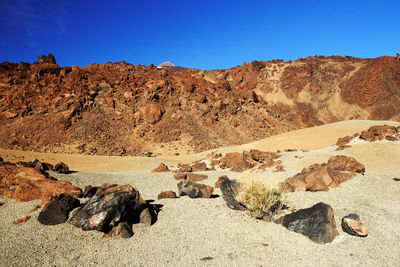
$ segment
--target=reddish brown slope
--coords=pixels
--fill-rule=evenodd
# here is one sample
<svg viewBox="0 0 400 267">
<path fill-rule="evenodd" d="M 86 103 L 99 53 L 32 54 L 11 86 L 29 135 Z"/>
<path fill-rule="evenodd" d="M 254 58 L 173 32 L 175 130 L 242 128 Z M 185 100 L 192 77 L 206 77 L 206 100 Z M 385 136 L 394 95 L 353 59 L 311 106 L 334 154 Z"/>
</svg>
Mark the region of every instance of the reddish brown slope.
<svg viewBox="0 0 400 267">
<path fill-rule="evenodd" d="M 399 78 L 400 62 L 391 57 L 372 59 L 363 59 L 335 57 L 312 57 L 291 62 L 254 62 L 226 70 L 203 71 L 190 69 L 171 72 L 151 66 L 132 65 L 125 62 L 89 65 L 83 68 L 76 66 L 60 68 L 51 58 L 41 58 L 40 63 L 28 64 L 0 63 L 0 147 L 57 152 L 76 152 L 88 154 L 135 155 L 147 150 L 160 149 L 173 152 L 175 148 L 191 151 L 198 151 L 226 145 L 241 144 L 291 130 L 338 120 L 357 118 L 364 119 L 399 119 L 400 82 Z"/>
</svg>

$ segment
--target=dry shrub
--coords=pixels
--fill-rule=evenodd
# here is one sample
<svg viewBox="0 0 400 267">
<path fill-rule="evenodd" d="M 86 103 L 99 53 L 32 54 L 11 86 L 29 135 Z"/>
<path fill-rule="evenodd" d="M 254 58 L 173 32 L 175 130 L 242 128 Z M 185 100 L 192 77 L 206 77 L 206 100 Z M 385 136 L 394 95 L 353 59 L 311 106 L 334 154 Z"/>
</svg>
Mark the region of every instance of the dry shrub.
<svg viewBox="0 0 400 267">
<path fill-rule="evenodd" d="M 286 201 L 281 191 L 275 188 L 268 188 L 260 181 L 251 177 L 246 177 L 241 183 L 237 197 L 237 201 L 246 206 L 247 210 L 249 210 L 251 215 L 256 218 L 261 219 L 267 217 L 269 217 L 278 212 L 284 207 Z"/>
</svg>

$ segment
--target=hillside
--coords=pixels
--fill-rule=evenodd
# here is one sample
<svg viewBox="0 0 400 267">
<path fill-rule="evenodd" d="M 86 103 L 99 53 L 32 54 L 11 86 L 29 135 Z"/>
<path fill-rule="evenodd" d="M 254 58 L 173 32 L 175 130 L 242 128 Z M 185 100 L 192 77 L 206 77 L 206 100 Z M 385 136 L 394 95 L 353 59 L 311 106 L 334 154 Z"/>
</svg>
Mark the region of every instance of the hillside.
<svg viewBox="0 0 400 267">
<path fill-rule="evenodd" d="M 19 149 L 43 152 L 58 152 L 109 155 L 139 155 L 146 151 L 155 151 L 165 154 L 198 152 L 222 146 L 243 144 L 288 131 L 343 120 L 359 119 L 400 121 L 400 62 L 393 57 L 381 57 L 373 59 L 362 59 L 350 57 L 310 57 L 292 62 L 272 61 L 266 62 L 256 61 L 226 70 L 209 70 L 183 69 L 172 72 L 152 66 L 132 65 L 124 62 L 89 65 L 85 67 L 59 67 L 53 56 L 40 56 L 35 64 L 0 63 L 0 124 L 0 147 L 7 149 Z"/>
</svg>

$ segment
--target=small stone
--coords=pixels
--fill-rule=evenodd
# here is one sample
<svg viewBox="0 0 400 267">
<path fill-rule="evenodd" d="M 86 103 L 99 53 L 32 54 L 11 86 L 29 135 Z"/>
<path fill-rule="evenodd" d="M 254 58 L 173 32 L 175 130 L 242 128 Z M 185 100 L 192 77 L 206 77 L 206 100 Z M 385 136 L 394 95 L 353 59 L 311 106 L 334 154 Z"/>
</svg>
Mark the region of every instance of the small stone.
<svg viewBox="0 0 400 267">
<path fill-rule="evenodd" d="M 400 181 L 400 178 L 393 178 L 394 181 Z"/>
<path fill-rule="evenodd" d="M 159 163 L 161 164 L 156 168 L 153 170 L 151 171 L 154 172 L 169 172 L 169 170 L 168 166 L 163 163 Z"/>
<path fill-rule="evenodd" d="M 188 181 L 196 182 L 207 179 L 208 177 L 207 175 L 192 173 L 188 173 L 186 179 Z"/>
<path fill-rule="evenodd" d="M 208 256 L 203 258 L 202 258 L 199 260 L 206 261 L 212 260 L 215 258 Z"/>
<path fill-rule="evenodd" d="M 181 181 L 181 182 L 177 184 L 178 189 L 180 197 L 181 196 L 187 195 L 191 198 L 210 198 L 214 189 L 213 187 L 203 184 L 199 184 L 194 182 L 188 181 Z"/>
<path fill-rule="evenodd" d="M 113 227 L 109 233 L 105 233 L 103 236 L 103 238 L 117 237 L 118 238 L 128 238 L 132 237 L 134 233 L 133 234 L 132 227 L 126 222 L 120 222 L 117 226 Z"/>
<path fill-rule="evenodd" d="M 146 225 L 147 226 L 151 226 L 152 224 L 152 215 L 149 209 L 150 208 L 146 208 L 141 212 L 140 217 L 140 223 L 142 223 Z"/>
<path fill-rule="evenodd" d="M 67 174 L 69 173 L 69 168 L 65 163 L 61 162 L 57 164 L 56 164 L 53 169 L 53 171 L 60 173 Z"/>
<path fill-rule="evenodd" d="M 342 227 L 343 231 L 351 235 L 362 237 L 363 237 L 367 236 L 369 231 L 367 227 L 361 222 L 359 216 L 356 214 L 350 214 L 342 218 Z"/>
<path fill-rule="evenodd" d="M 0 206 L 5 205 L 3 204 L 5 203 L 0 201 Z"/>
<path fill-rule="evenodd" d="M 31 219 L 31 216 L 25 216 L 13 222 L 13 224 L 24 224 L 29 220 Z"/>
<path fill-rule="evenodd" d="M 193 172 L 196 172 L 207 171 L 207 165 L 203 162 L 197 162 L 193 164 L 192 165 L 191 167 Z"/>
<path fill-rule="evenodd" d="M 159 193 L 158 198 L 158 199 L 173 198 L 177 198 L 177 196 L 175 192 L 171 191 L 163 191 Z"/>
<path fill-rule="evenodd" d="M 186 164 L 179 164 L 178 166 L 179 168 L 177 172 L 180 173 L 192 172 L 192 167 L 190 165 Z"/>
</svg>

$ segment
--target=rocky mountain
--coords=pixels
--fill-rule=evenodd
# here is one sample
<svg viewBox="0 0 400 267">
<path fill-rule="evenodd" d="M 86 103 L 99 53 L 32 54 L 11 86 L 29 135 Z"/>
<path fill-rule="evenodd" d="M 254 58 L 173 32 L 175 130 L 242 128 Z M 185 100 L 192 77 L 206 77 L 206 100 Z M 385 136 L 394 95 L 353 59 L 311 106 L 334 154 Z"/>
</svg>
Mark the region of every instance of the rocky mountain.
<svg viewBox="0 0 400 267">
<path fill-rule="evenodd" d="M 392 120 L 400 121 L 400 60 L 387 56 L 370 59 L 334 56 L 301 58 L 293 62 L 277 60 L 266 62 L 256 61 L 229 69 L 208 71 L 184 68 L 177 71 L 170 71 L 152 66 L 132 65 L 124 62 L 65 67 L 57 66 L 54 56 L 39 56 L 39 61 L 32 64 L 3 62 L 0 66 L 0 144 L 1 148 L 42 151 L 110 155 L 139 155 L 147 150 L 165 153 L 201 151 L 217 147 L 245 143 L 291 130 L 342 120 L 357 119 Z"/>
<path fill-rule="evenodd" d="M 166 62 L 165 62 L 157 66 L 157 68 L 161 69 L 165 69 L 172 72 L 175 71 L 177 71 L 183 69 L 183 67 L 177 66 L 176 66 L 172 63 L 168 61 Z"/>
</svg>

